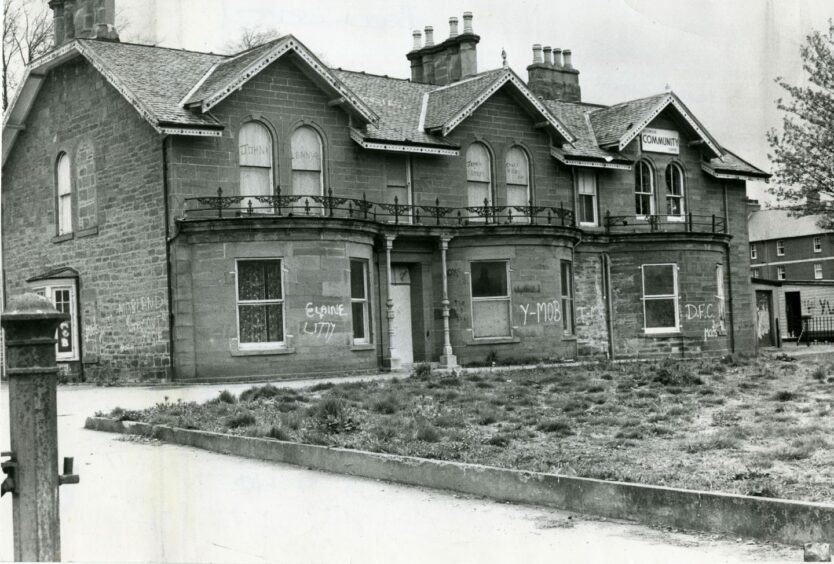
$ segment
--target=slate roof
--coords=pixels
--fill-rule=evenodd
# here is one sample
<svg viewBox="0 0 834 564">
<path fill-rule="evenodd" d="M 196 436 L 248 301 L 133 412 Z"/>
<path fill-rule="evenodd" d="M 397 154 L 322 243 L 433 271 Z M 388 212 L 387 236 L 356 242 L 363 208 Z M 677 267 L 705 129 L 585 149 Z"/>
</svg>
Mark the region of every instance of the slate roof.
<svg viewBox="0 0 834 564">
<path fill-rule="evenodd" d="M 209 114 L 198 114 L 179 105 L 181 101 L 199 80 L 215 63 L 223 60 L 225 56 L 134 44 L 82 39 L 77 39 L 83 48 L 89 51 L 104 69 L 111 73 L 153 113 L 158 122 L 192 126 L 220 126 L 219 121 Z"/>
<path fill-rule="evenodd" d="M 820 216 L 813 215 L 798 217 L 792 217 L 789 209 L 767 209 L 751 212 L 748 218 L 748 231 L 750 243 L 769 240 L 824 234 L 829 232 L 816 226 Z"/>
<path fill-rule="evenodd" d="M 600 146 L 607 146 L 615 144 L 644 116 L 657 106 L 669 93 L 664 93 L 648 97 L 621 103 L 605 108 L 596 110 L 590 114 L 590 120 L 598 142 Z"/>
<path fill-rule="evenodd" d="M 544 100 L 545 104 L 548 108 L 575 136 L 575 140 L 572 145 L 566 144 L 559 149 L 560 153 L 566 156 L 601 160 L 612 159 L 627 161 L 631 160 L 618 152 L 601 149 L 594 130 L 591 124 L 590 113 L 600 110 L 601 106 L 596 105 L 549 100 Z"/>
<path fill-rule="evenodd" d="M 746 161 L 731 151 L 724 149 L 725 153 L 721 158 L 714 158 L 709 161 L 709 167 L 715 171 L 721 173 L 748 175 L 759 177 L 766 179 L 772 176 Z"/>
<path fill-rule="evenodd" d="M 409 142 L 426 144 L 452 146 L 441 137 L 429 134 L 419 128 L 419 123 L 424 95 L 432 91 L 436 86 L 411 82 L 406 80 L 338 69 L 333 72 L 345 85 L 364 100 L 379 117 L 377 125 L 367 124 L 363 132 L 368 139 L 405 143 Z"/>
<path fill-rule="evenodd" d="M 458 82 L 448 85 L 434 88 L 429 95 L 424 123 L 427 129 L 435 129 L 441 127 L 505 72 L 503 69 L 495 69 L 478 74 Z"/>
</svg>

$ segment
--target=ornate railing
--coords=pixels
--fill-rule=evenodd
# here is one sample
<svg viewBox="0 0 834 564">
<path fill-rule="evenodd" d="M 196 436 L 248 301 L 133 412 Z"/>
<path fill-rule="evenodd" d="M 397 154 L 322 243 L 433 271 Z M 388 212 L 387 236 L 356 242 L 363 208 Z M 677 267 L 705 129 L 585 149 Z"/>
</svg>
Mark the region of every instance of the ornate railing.
<svg viewBox="0 0 834 564">
<path fill-rule="evenodd" d="M 637 216 L 633 215 L 625 216 L 613 216 L 607 211 L 604 218 L 604 226 L 607 233 L 684 232 L 717 233 L 725 234 L 727 230 L 726 220 L 722 217 L 715 215 L 698 215 L 690 213 L 679 216 L 655 215 Z"/>
<path fill-rule="evenodd" d="M 279 187 L 274 195 L 264 196 L 224 196 L 222 189 L 218 187 L 217 196 L 186 198 L 185 220 L 217 218 L 224 219 L 247 217 L 255 218 L 276 217 L 310 217 L 352 219 L 399 225 L 446 226 L 519 225 L 546 225 L 568 227 L 575 227 L 574 212 L 561 206 L 537 206 L 530 202 L 525 206 L 495 205 L 485 199 L 482 206 L 450 207 L 442 205 L 438 197 L 432 205 L 401 204 L 396 196 L 391 204 L 370 201 L 363 195 L 361 199 L 334 196 L 332 188 L 323 196 L 307 196 L 283 195 Z"/>
</svg>

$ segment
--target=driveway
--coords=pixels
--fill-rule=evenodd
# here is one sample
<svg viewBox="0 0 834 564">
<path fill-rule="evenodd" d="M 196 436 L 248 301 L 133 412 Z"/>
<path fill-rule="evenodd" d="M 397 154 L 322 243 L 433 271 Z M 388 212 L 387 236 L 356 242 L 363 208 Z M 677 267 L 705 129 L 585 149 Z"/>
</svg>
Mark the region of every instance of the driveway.
<svg viewBox="0 0 834 564">
<path fill-rule="evenodd" d="M 62 386 L 58 392 L 60 456 L 74 456 L 81 484 L 61 487 L 62 555 L 64 561 L 113 562 L 204 562 L 371 563 L 452 562 L 456 563 L 559 562 L 675 562 L 802 561 L 801 548 L 788 548 L 713 536 L 665 531 L 635 525 L 601 521 L 553 510 L 499 503 L 428 490 L 221 455 L 190 448 L 138 440 L 83 429 L 84 419 L 98 410 L 145 407 L 160 401 L 202 401 L 225 389 L 238 393 L 249 384 L 217 386 L 101 388 L 89 386 Z M 0 502 L 0 560 L 12 560 L 11 498 L 5 495 Z M 8 449 L 8 385 L 0 385 L 0 448 Z M 300 386 L 310 382 L 292 382 L 285 385 Z"/>
</svg>

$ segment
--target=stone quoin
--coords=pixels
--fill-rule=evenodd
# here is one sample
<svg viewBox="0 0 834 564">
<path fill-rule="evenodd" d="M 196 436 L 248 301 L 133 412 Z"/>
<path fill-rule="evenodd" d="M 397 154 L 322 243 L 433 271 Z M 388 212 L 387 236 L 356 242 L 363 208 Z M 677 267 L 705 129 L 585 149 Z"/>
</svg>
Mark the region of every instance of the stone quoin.
<svg viewBox="0 0 834 564">
<path fill-rule="evenodd" d="M 118 42 L 111 2 L 53 0 L 55 48 L 30 66 L 3 123 L 3 240 L 4 296 L 34 290 L 72 317 L 58 330 L 57 359 L 75 377 L 196 380 L 264 378 L 374 371 L 429 361 L 447 367 L 493 360 L 520 362 L 601 357 L 634 358 L 754 352 L 756 343 L 747 231 L 745 181 L 770 176 L 722 146 L 673 91 L 608 106 L 584 102 L 571 50 L 535 44 L 526 82 L 508 66 L 479 70 L 474 15 L 451 18 L 448 39 L 435 38 L 432 26 L 413 33 L 409 80 L 330 68 L 292 34 L 230 56 Z"/>
</svg>

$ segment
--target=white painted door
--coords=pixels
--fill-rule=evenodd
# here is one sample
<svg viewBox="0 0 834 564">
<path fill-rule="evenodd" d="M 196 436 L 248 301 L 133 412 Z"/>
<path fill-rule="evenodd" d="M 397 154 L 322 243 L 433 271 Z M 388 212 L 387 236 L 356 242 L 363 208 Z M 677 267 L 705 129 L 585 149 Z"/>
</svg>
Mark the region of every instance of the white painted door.
<svg viewBox="0 0 834 564">
<path fill-rule="evenodd" d="M 407 268 L 401 268 L 393 267 L 393 279 L 392 294 L 394 314 L 393 327 L 393 343 L 402 365 L 408 365 L 413 364 L 412 330 L 410 294 L 411 292 L 410 281 Z"/>
</svg>

